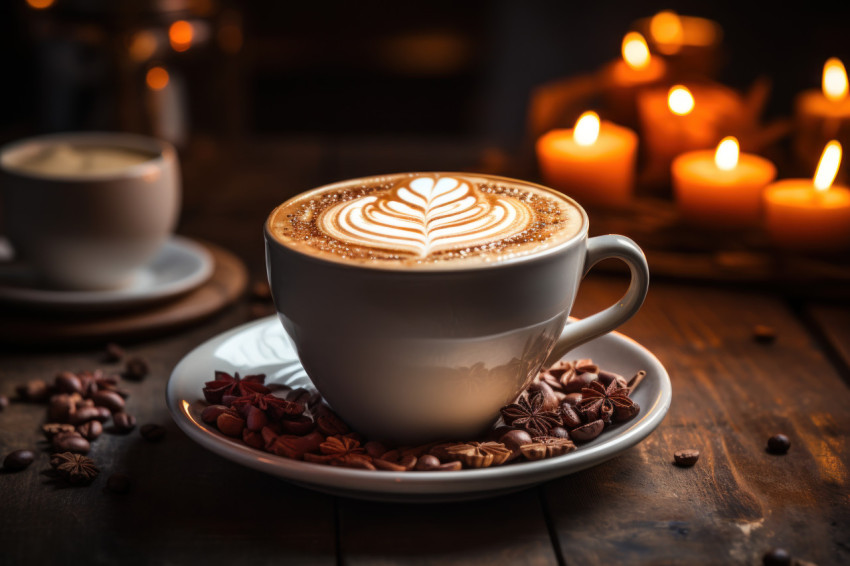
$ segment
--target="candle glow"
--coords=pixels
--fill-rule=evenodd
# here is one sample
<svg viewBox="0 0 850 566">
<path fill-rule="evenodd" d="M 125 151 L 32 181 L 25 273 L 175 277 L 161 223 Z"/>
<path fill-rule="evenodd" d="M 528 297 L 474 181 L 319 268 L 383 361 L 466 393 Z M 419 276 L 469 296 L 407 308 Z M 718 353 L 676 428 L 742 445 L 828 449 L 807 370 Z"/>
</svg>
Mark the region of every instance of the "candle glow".
<svg viewBox="0 0 850 566">
<path fill-rule="evenodd" d="M 160 66 L 156 66 L 149 69 L 146 74 L 146 83 L 149 88 L 153 90 L 161 90 L 167 86 L 169 81 L 169 75 L 166 69 Z"/>
<path fill-rule="evenodd" d="M 631 69 L 643 69 L 647 68 L 650 62 L 650 55 L 648 46 L 643 36 L 637 32 L 629 32 L 624 37 L 622 44 L 622 57 Z"/>
<path fill-rule="evenodd" d="M 188 22 L 184 20 L 179 20 L 170 25 L 168 34 L 171 47 L 176 51 L 180 52 L 188 50 L 191 46 L 194 34 L 193 26 Z"/>
<path fill-rule="evenodd" d="M 832 139 L 825 147 L 818 164 L 813 180 L 816 191 L 824 191 L 828 190 L 834 181 L 841 163 L 842 151 L 841 143 Z"/>
<path fill-rule="evenodd" d="M 588 111 L 583 113 L 577 121 L 574 129 L 573 136 L 576 143 L 581 146 L 589 146 L 594 144 L 598 138 L 600 129 L 600 120 L 598 114 L 592 111 Z"/>
<path fill-rule="evenodd" d="M 692 112 L 694 107 L 694 99 L 689 89 L 681 85 L 676 85 L 669 90 L 668 95 L 668 107 L 673 114 L 680 116 L 685 116 Z"/>
<path fill-rule="evenodd" d="M 737 138 L 730 136 L 721 140 L 717 147 L 714 160 L 716 165 L 720 170 L 727 171 L 731 171 L 737 166 L 739 158 L 739 144 Z"/>
<path fill-rule="evenodd" d="M 825 96 L 830 100 L 834 102 L 838 102 L 843 100 L 847 97 L 848 91 L 848 79 L 845 67 L 841 60 L 836 58 L 830 58 L 824 65 L 822 81 L 822 89 Z"/>
<path fill-rule="evenodd" d="M 660 52 L 670 55 L 677 53 L 681 48 L 684 37 L 684 32 L 681 20 L 677 14 L 672 11 L 667 10 L 657 13 L 650 21 L 650 33 Z"/>
</svg>

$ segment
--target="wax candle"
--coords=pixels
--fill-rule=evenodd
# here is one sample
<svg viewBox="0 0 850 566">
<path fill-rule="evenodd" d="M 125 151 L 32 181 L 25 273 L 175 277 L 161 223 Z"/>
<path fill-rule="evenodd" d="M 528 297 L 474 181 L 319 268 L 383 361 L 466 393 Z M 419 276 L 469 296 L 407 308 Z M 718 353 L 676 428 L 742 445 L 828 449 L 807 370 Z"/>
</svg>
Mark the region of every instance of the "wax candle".
<svg viewBox="0 0 850 566">
<path fill-rule="evenodd" d="M 814 168 L 824 145 L 828 140 L 835 139 L 846 145 L 850 143 L 850 96 L 848 96 L 848 80 L 845 67 L 839 59 L 831 58 L 824 64 L 821 90 L 807 90 L 800 94 L 795 100 L 795 116 L 796 128 L 794 148 L 798 160 L 808 170 Z"/>
<path fill-rule="evenodd" d="M 682 217 L 690 223 L 716 228 L 741 228 L 759 225 L 761 221 L 762 193 L 766 185 L 775 179 L 776 168 L 770 161 L 756 155 L 739 152 L 739 144 L 735 137 L 726 137 L 718 145 L 716 151 L 706 150 L 683 153 L 672 162 L 672 183 L 677 206 Z"/>
<path fill-rule="evenodd" d="M 627 204 L 633 194 L 637 140 L 636 132 L 607 121 L 601 121 L 595 112 L 586 112 L 581 115 L 573 129 L 556 129 L 545 134 L 536 142 L 537 155 L 542 178 L 547 185 L 557 189 L 586 205 L 615 207 Z"/>
<path fill-rule="evenodd" d="M 764 198 L 767 231 L 775 244 L 782 248 L 804 251 L 837 251 L 850 247 L 850 188 L 832 185 L 839 168 L 841 159 L 841 144 L 833 140 L 826 144 L 813 179 L 785 179 L 772 184 L 765 189 Z"/>
<path fill-rule="evenodd" d="M 720 67 L 723 30 L 718 23 L 708 19 L 691 16 L 683 16 L 669 10 L 664 10 L 652 17 L 638 20 L 633 27 L 647 36 L 653 50 L 664 55 L 667 59 L 673 74 L 678 77 L 714 77 Z"/>
<path fill-rule="evenodd" d="M 654 88 L 643 91 L 638 95 L 638 112 L 646 158 L 644 181 L 647 185 L 663 186 L 669 181 L 670 165 L 675 156 L 686 151 L 713 148 L 722 137 L 721 133 L 736 130 L 746 112 L 743 100 L 735 91 L 712 83 L 688 85 L 676 85 L 668 89 Z"/>
<path fill-rule="evenodd" d="M 636 96 L 641 89 L 660 84 L 666 75 L 666 65 L 661 57 L 651 55 L 644 37 L 638 32 L 629 32 L 624 37 L 621 48 L 622 57 L 603 68 L 602 77 L 606 106 L 606 114 L 617 123 L 633 126 L 637 126 Z"/>
</svg>

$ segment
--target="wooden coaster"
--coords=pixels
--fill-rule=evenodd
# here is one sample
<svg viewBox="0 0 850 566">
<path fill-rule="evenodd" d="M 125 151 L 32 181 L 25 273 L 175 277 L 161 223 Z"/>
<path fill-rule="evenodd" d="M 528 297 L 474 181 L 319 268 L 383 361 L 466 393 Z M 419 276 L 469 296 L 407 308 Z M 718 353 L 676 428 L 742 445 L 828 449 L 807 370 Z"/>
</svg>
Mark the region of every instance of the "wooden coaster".
<svg viewBox="0 0 850 566">
<path fill-rule="evenodd" d="M 212 315 L 240 298 L 246 289 L 248 279 L 246 267 L 236 256 L 222 248 L 206 242 L 199 242 L 213 255 L 214 270 L 209 280 L 196 289 L 183 296 L 139 310 L 103 313 L 87 316 L 81 314 L 61 313 L 55 314 L 48 311 L 15 310 L 3 314 L 3 322 L 0 326 L 0 343 L 35 344 L 56 343 L 67 344 L 92 343 L 125 339 L 135 339 L 163 334 L 192 324 Z"/>
</svg>

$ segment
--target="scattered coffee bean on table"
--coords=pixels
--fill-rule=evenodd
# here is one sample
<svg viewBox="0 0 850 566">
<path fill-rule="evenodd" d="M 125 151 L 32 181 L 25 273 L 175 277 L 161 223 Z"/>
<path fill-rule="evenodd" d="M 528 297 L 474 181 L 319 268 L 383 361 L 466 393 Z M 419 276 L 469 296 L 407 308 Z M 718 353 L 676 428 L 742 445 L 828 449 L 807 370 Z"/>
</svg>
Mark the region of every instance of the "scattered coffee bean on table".
<svg viewBox="0 0 850 566">
<path fill-rule="evenodd" d="M 120 434 L 126 434 L 132 431 L 136 425 L 136 419 L 134 416 L 124 412 L 121 412 L 113 414 L 113 431 Z"/>
<path fill-rule="evenodd" d="M 697 449 L 686 449 L 685 450 L 681 450 L 674 453 L 674 458 L 675 464 L 681 467 L 691 467 L 695 465 L 699 459 L 700 453 Z"/>
<path fill-rule="evenodd" d="M 126 378 L 136 381 L 139 381 L 143 379 L 148 375 L 150 370 L 148 362 L 144 359 L 140 357 L 132 357 L 126 361 L 124 374 Z"/>
<path fill-rule="evenodd" d="M 107 479 L 107 488 L 110 492 L 124 494 L 130 491 L 132 484 L 132 480 L 127 474 L 121 473 L 114 473 Z"/>
<path fill-rule="evenodd" d="M 124 358 L 126 354 L 123 348 L 119 345 L 115 343 L 108 343 L 105 348 L 104 354 L 103 358 L 105 362 L 110 363 L 117 363 L 121 362 Z"/>
<path fill-rule="evenodd" d="M 140 429 L 141 436 L 146 440 L 150 442 L 159 442 L 166 436 L 166 429 L 158 424 L 145 424 Z"/>
<path fill-rule="evenodd" d="M 1 412 L 6 409 L 9 405 L 9 401 L 8 397 L 4 395 L 0 395 L 0 412 Z"/>
<path fill-rule="evenodd" d="M 764 566 L 790 566 L 792 563 L 792 559 L 789 553 L 785 549 L 779 548 L 774 548 L 763 555 L 762 561 Z"/>
<path fill-rule="evenodd" d="M 774 454 L 783 454 L 787 453 L 790 447 L 790 439 L 785 435 L 781 434 L 777 434 L 770 437 L 767 442 L 767 451 Z"/>
<path fill-rule="evenodd" d="M 25 450 L 17 450 L 10 453 L 6 456 L 3 462 L 3 469 L 10 471 L 19 471 L 25 469 L 34 461 L 35 457 L 34 451 Z"/>
<path fill-rule="evenodd" d="M 776 341 L 777 335 L 776 331 L 773 327 L 765 325 L 754 325 L 752 335 L 755 342 L 766 345 L 774 343 Z"/>
</svg>

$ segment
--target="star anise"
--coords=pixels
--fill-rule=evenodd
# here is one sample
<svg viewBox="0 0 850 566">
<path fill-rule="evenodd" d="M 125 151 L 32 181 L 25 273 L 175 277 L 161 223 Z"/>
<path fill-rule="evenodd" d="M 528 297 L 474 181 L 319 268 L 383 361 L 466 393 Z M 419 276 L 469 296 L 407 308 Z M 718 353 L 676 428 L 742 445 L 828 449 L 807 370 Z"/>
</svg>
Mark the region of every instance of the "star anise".
<svg viewBox="0 0 850 566">
<path fill-rule="evenodd" d="M 276 396 L 270 393 L 265 394 L 257 393 L 254 393 L 237 398 L 231 402 L 230 407 L 236 410 L 246 419 L 251 407 L 255 407 L 260 410 L 265 411 L 267 415 L 276 421 L 301 415 L 305 409 L 304 405 L 300 403 L 287 400 Z"/>
<path fill-rule="evenodd" d="M 256 393 L 266 394 L 271 392 L 264 384 L 265 378 L 265 374 L 249 375 L 241 379 L 238 372 L 232 375 L 222 371 L 215 371 L 215 380 L 206 382 L 203 391 L 205 397 L 208 402 L 212 404 L 222 404 L 222 398 L 226 395 L 240 397 Z"/>
<path fill-rule="evenodd" d="M 560 417 L 555 411 L 547 411 L 543 409 L 544 397 L 540 391 L 528 398 L 522 397 L 517 402 L 506 406 L 501 409 L 502 416 L 508 426 L 520 427 L 526 430 L 533 436 L 546 436 L 551 428 L 563 425 Z"/>
<path fill-rule="evenodd" d="M 371 457 L 366 454 L 365 448 L 360 446 L 360 442 L 347 436 L 329 436 L 319 447 L 321 455 L 311 454 L 304 454 L 304 460 L 311 462 L 322 463 L 339 466 L 371 469 L 375 469 L 371 462 Z"/>
<path fill-rule="evenodd" d="M 90 483 L 99 474 L 99 470 L 92 459 L 82 455 L 69 452 L 64 452 L 53 456 L 50 462 L 51 466 L 65 478 L 71 484 L 78 485 Z"/>
<path fill-rule="evenodd" d="M 639 406 L 629 398 L 629 388 L 619 388 L 615 380 L 606 388 L 602 383 L 595 381 L 588 387 L 582 389 L 582 400 L 576 406 L 588 422 L 600 419 L 608 425 L 613 420 L 619 422 L 631 419 L 639 412 Z"/>
<path fill-rule="evenodd" d="M 446 452 L 450 458 L 459 460 L 463 463 L 465 467 L 474 468 L 484 468 L 493 465 L 501 465 L 511 456 L 512 451 L 506 447 L 502 442 L 471 442 L 454 445 L 446 448 Z"/>
<path fill-rule="evenodd" d="M 533 438 L 532 444 L 527 444 L 519 447 L 524 457 L 529 460 L 538 460 L 555 456 L 563 455 L 576 450 L 576 446 L 570 439 L 547 436 Z"/>
</svg>

